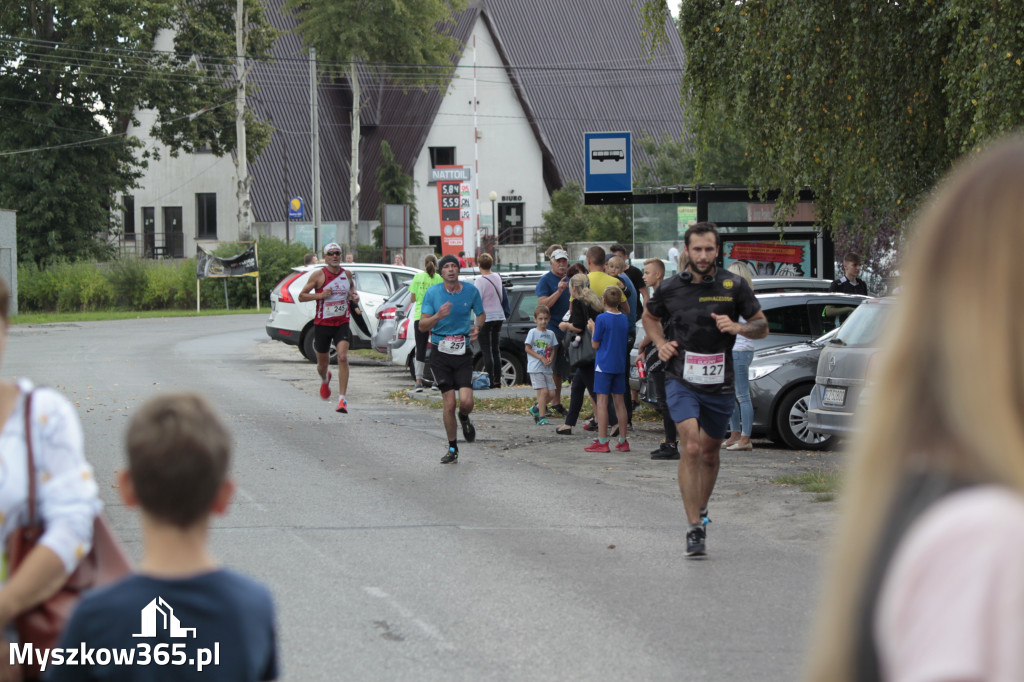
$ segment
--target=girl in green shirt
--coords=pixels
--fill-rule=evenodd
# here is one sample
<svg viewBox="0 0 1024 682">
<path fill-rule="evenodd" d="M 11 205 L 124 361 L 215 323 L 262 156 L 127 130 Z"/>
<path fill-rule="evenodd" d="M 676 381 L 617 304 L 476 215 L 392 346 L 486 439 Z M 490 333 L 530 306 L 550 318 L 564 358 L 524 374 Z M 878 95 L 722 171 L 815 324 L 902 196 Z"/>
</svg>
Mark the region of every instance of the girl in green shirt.
<svg viewBox="0 0 1024 682">
<path fill-rule="evenodd" d="M 414 365 L 416 379 L 415 392 L 423 392 L 423 370 L 425 366 L 425 355 L 430 333 L 420 331 L 418 323 L 421 316 L 421 307 L 423 298 L 427 290 L 432 286 L 443 282 L 442 278 L 437 272 L 437 260 L 435 255 L 429 253 L 424 260 L 424 271 L 417 273 L 411 281 L 409 287 L 414 307 L 412 317 L 412 322 L 416 347 Z"/>
</svg>

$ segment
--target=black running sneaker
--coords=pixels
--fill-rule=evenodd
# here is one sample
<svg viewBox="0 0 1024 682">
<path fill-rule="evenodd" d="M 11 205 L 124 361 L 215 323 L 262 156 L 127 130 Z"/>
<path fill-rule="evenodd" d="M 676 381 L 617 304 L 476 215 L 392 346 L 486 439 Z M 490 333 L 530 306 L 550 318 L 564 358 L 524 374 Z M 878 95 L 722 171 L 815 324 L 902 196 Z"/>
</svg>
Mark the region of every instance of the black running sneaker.
<svg viewBox="0 0 1024 682">
<path fill-rule="evenodd" d="M 662 442 L 658 450 L 652 451 L 651 456 L 651 460 L 680 460 L 680 453 L 675 445 Z"/>
<path fill-rule="evenodd" d="M 445 456 L 440 460 L 440 463 L 445 464 L 453 463 L 457 462 L 459 454 L 457 449 L 453 447 L 450 447 L 447 452 Z"/>
<path fill-rule="evenodd" d="M 706 554 L 705 541 L 705 532 L 703 527 L 699 528 L 694 528 L 688 531 L 686 537 L 687 543 L 685 556 L 690 557 L 702 556 Z"/>
<path fill-rule="evenodd" d="M 555 403 L 548 406 L 548 411 L 553 412 L 557 414 L 562 417 L 565 417 L 567 413 L 565 409 L 561 403 Z"/>
<path fill-rule="evenodd" d="M 475 442 L 476 431 L 468 415 L 462 415 L 460 412 L 459 417 L 462 426 L 462 430 L 466 441 L 470 443 Z"/>
</svg>

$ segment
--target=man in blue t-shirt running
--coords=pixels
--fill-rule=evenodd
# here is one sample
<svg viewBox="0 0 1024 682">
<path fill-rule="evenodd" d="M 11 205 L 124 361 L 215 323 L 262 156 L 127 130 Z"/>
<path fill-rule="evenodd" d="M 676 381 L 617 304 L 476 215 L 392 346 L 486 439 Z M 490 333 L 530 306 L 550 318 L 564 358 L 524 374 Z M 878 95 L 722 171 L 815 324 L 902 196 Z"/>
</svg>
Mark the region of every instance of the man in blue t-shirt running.
<svg viewBox="0 0 1024 682">
<path fill-rule="evenodd" d="M 456 463 L 458 459 L 457 435 L 455 417 L 456 400 L 455 391 L 458 390 L 459 406 L 458 416 L 466 442 L 475 441 L 475 428 L 469 418 L 474 406 L 472 383 L 473 359 L 470 344 L 477 339 L 479 329 L 484 320 L 483 302 L 476 286 L 466 286 L 458 280 L 460 268 L 458 259 L 450 254 L 442 257 L 438 264 L 443 282 L 430 287 L 424 296 L 419 323 L 420 332 L 430 332 L 430 362 L 435 384 L 442 393 L 444 405 L 443 420 L 449 443 L 447 453 L 441 460 L 442 464 Z"/>
</svg>

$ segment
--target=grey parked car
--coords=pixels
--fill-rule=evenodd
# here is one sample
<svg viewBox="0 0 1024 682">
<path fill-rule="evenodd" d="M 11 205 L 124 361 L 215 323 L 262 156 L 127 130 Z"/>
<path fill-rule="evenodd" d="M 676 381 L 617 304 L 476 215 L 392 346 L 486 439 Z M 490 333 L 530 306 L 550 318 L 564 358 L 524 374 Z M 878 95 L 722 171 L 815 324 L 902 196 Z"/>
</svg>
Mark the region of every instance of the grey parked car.
<svg viewBox="0 0 1024 682">
<path fill-rule="evenodd" d="M 895 298 L 873 299 L 856 310 L 824 348 L 818 360 L 814 388 L 809 399 L 808 421 L 810 429 L 817 433 L 827 435 L 846 435 L 855 431 L 855 413 L 868 398 L 870 390 L 867 378 L 871 361 L 878 351 L 885 324 L 893 310 Z"/>
<path fill-rule="evenodd" d="M 812 433 L 809 429 L 807 417 L 808 397 L 814 386 L 815 373 L 819 357 L 828 340 L 838 333 L 839 329 L 834 329 L 814 341 L 776 347 L 756 352 L 749 369 L 750 389 L 753 412 L 752 435 L 766 436 L 776 442 L 795 449 L 817 450 L 832 447 L 835 436 Z"/>
</svg>

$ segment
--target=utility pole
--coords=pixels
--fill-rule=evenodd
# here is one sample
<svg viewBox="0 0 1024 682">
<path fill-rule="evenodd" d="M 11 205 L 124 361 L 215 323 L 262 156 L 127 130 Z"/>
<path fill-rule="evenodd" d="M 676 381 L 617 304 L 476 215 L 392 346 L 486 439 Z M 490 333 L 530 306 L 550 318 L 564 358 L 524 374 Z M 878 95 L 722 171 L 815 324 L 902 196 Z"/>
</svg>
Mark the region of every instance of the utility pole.
<svg viewBox="0 0 1024 682">
<path fill-rule="evenodd" d="M 316 48 L 310 48 L 310 80 L 311 108 L 312 182 L 312 204 L 314 235 L 314 250 L 318 255 L 321 249 L 320 230 L 321 225 L 320 188 L 319 138 L 318 127 L 318 101 L 316 63 Z"/>
<path fill-rule="evenodd" d="M 357 63 L 353 61 L 350 65 L 350 81 L 352 89 L 353 99 L 351 126 L 351 152 L 350 175 L 350 246 L 354 254 L 358 252 L 359 195 L 359 155 L 360 133 L 360 88 L 358 80 L 358 68 Z"/>
<path fill-rule="evenodd" d="M 250 183 L 247 168 L 246 131 L 245 122 L 247 69 L 245 63 L 245 42 L 244 27 L 248 21 L 243 6 L 243 0 L 237 0 L 235 21 L 236 25 L 236 170 L 237 177 L 238 233 L 240 237 L 248 231 L 249 224 L 250 198 L 249 193 Z"/>
</svg>

